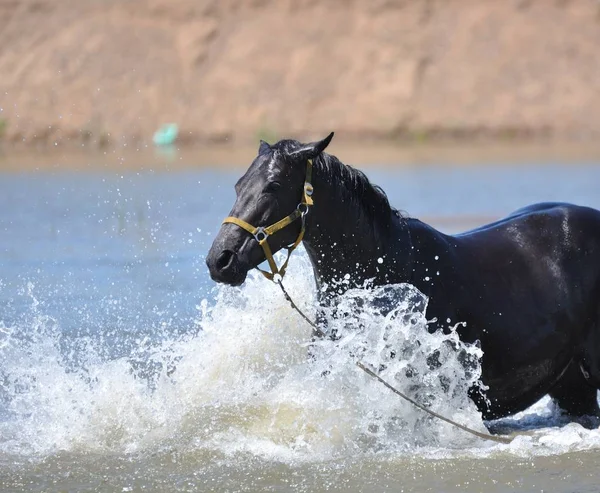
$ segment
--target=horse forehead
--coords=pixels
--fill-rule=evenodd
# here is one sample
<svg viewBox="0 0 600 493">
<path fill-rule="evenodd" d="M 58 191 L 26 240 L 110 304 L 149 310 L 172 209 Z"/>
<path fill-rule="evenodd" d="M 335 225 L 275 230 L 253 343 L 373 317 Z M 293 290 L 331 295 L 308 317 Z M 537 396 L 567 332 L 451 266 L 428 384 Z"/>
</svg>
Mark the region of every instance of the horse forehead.
<svg viewBox="0 0 600 493">
<path fill-rule="evenodd" d="M 245 185 L 250 181 L 265 174 L 265 170 L 268 165 L 270 159 L 265 156 L 258 156 L 251 164 L 241 177 L 240 177 L 236 183 L 236 188 Z"/>
<path fill-rule="evenodd" d="M 273 152 L 269 154 L 257 157 L 243 176 L 239 180 L 238 185 L 242 185 L 247 184 L 261 178 L 268 180 L 286 172 L 286 163 L 282 156 L 277 152 Z"/>
</svg>

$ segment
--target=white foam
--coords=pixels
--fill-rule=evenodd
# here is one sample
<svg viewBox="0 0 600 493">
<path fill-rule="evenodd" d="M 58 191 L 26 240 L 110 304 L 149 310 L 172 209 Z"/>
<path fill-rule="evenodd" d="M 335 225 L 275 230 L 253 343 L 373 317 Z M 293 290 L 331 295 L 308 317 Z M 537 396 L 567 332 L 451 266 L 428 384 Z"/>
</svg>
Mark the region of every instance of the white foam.
<svg viewBox="0 0 600 493">
<path fill-rule="evenodd" d="M 311 461 L 379 453 L 430 457 L 552 454 L 599 447 L 600 434 L 573 424 L 566 426 L 547 400 L 523 414 L 500 423 L 514 431 L 527 431 L 509 445 L 490 444 L 423 414 L 359 370 L 354 363 L 359 359 L 376 368 L 385 367 L 380 374 L 404 392 L 439 413 L 481 431 L 486 429 L 466 390 L 480 377 L 478 346 L 462 344 L 455 332 L 429 334 L 424 313 L 426 299 L 411 286 L 403 285 L 350 290 L 327 316 L 329 330 L 337 332 L 338 341 L 311 343 L 310 327 L 286 303 L 278 287 L 253 273 L 242 288 L 217 287 L 215 300 L 199 304 L 199 333 L 153 343 L 149 333 L 132 356 L 106 361 L 94 345 L 81 339 L 75 347 L 61 347 L 58 322 L 43 315 L 33 296 L 28 321 L 9 327 L 0 324 L 0 356 L 2 360 L 0 443 L 1 452 L 37 456 L 62 451 L 136 452 L 176 448 L 180 452 L 206 450 L 228 455 L 247 453 L 280 462 Z M 295 257 L 285 283 L 295 300 L 312 318 L 315 314 L 314 288 L 307 257 Z M 71 368 L 65 361 L 65 352 L 76 351 L 83 364 Z M 154 370 L 146 376 L 137 371 L 132 361 L 142 359 Z"/>
</svg>

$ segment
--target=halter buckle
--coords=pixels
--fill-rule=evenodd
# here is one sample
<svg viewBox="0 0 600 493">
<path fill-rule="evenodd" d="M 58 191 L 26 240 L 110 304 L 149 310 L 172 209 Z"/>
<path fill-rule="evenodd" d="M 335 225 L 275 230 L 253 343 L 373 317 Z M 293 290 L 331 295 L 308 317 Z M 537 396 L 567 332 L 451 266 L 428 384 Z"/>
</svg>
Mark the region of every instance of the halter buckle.
<svg viewBox="0 0 600 493">
<path fill-rule="evenodd" d="M 300 213 L 302 218 L 308 213 L 309 209 L 309 205 L 305 203 L 299 203 L 297 207 L 297 209 Z"/>
<path fill-rule="evenodd" d="M 269 235 L 265 230 L 263 227 L 258 227 L 253 235 L 257 242 L 261 243 L 260 242 L 266 239 Z"/>
<path fill-rule="evenodd" d="M 313 193 L 313 187 L 311 183 L 307 182 L 305 182 L 304 187 L 305 194 L 310 197 Z"/>
</svg>

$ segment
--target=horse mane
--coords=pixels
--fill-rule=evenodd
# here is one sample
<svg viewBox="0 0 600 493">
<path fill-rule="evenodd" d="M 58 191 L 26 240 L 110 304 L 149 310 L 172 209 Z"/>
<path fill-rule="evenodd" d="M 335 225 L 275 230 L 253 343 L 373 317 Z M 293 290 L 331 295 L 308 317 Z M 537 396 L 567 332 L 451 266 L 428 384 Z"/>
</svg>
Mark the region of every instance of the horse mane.
<svg viewBox="0 0 600 493">
<path fill-rule="evenodd" d="M 391 230 L 394 217 L 406 219 L 402 213 L 390 205 L 387 195 L 379 186 L 372 184 L 365 174 L 361 171 L 343 163 L 337 157 L 322 152 L 314 162 L 319 171 L 319 175 L 333 185 L 331 189 L 339 191 L 341 201 L 355 203 L 361 210 L 367 223 L 378 229 L 383 233 L 387 233 Z"/>
<path fill-rule="evenodd" d="M 354 203 L 363 214 L 366 223 L 377 233 L 386 236 L 392 229 L 392 223 L 395 217 L 400 218 L 402 222 L 406 222 L 407 216 L 391 206 L 386 194 L 379 186 L 372 184 L 365 174 L 361 171 L 343 163 L 335 156 L 322 152 L 314 161 L 314 165 L 320 174 L 340 196 L 340 201 L 347 203 Z M 291 139 L 284 139 L 268 147 L 269 152 L 279 152 L 284 158 L 303 146 L 299 141 Z"/>
</svg>

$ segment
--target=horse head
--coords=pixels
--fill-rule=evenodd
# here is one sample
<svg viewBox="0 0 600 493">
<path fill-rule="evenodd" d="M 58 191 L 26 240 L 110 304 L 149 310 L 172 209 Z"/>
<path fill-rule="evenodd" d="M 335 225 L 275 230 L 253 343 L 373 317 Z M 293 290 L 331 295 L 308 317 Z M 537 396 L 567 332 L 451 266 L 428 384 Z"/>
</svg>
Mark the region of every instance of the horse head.
<svg viewBox="0 0 600 493">
<path fill-rule="evenodd" d="M 311 203 L 310 172 L 313 160 L 322 153 L 333 137 L 332 133 L 323 140 L 306 144 L 293 140 L 282 140 L 272 146 L 261 140 L 257 156 L 246 172 L 235 185 L 236 199 L 230 214 L 223 223 L 209 251 L 206 262 L 213 280 L 234 286 L 241 285 L 245 280 L 248 272 L 267 259 L 274 274 L 277 270 L 270 256 L 285 247 L 295 247 L 302 238 L 304 230 L 304 217 Z"/>
</svg>

